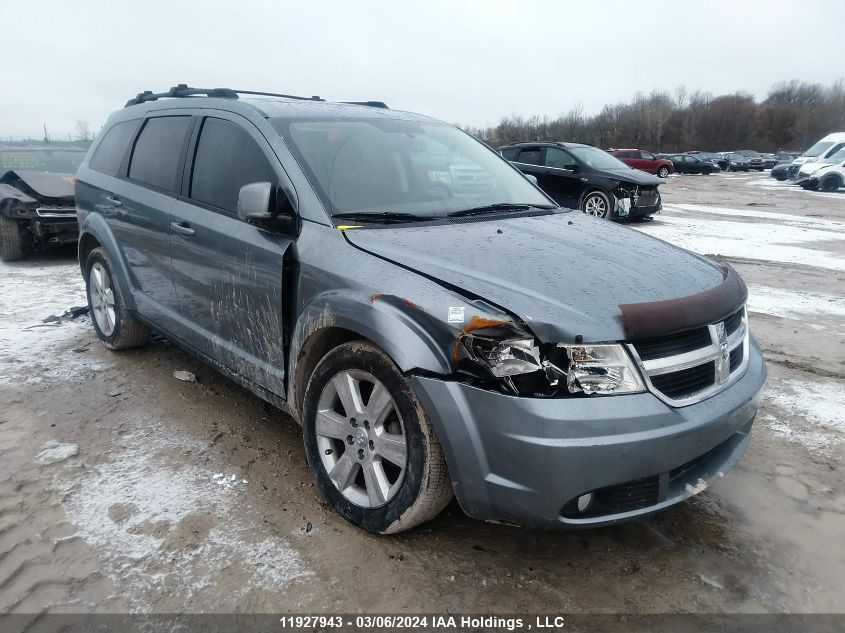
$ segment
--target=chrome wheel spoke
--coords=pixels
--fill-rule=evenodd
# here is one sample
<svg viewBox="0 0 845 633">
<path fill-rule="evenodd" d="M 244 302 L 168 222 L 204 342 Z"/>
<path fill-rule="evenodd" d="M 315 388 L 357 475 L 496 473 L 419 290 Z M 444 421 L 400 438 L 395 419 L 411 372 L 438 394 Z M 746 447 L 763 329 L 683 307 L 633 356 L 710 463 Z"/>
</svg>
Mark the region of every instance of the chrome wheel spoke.
<svg viewBox="0 0 845 633">
<path fill-rule="evenodd" d="M 382 434 L 375 444 L 375 450 L 378 455 L 399 467 L 404 468 L 407 460 L 407 448 L 404 436 L 389 434 Z"/>
<path fill-rule="evenodd" d="M 335 412 L 330 410 L 318 410 L 315 423 L 315 431 L 318 436 L 326 437 L 336 439 L 345 440 L 350 432 L 350 426 L 349 422 L 346 418 Z"/>
<path fill-rule="evenodd" d="M 389 496 L 390 486 L 381 464 L 374 461 L 369 461 L 362 465 L 363 470 L 367 496 L 371 505 L 376 506 L 381 505 L 387 501 Z"/>
<path fill-rule="evenodd" d="M 371 425 L 381 425 L 388 415 L 393 409 L 393 400 L 385 387 L 380 384 L 375 384 L 369 398 L 365 412 L 365 416 Z"/>
<path fill-rule="evenodd" d="M 342 492 L 349 488 L 354 483 L 357 472 L 358 463 L 354 460 L 349 451 L 347 451 L 339 458 L 332 469 L 329 473 L 329 477 L 338 489 Z"/>
<path fill-rule="evenodd" d="M 332 382 L 337 395 L 341 402 L 347 417 L 356 417 L 356 414 L 360 416 L 364 411 L 359 382 L 348 372 L 344 372 L 334 377 Z"/>
</svg>

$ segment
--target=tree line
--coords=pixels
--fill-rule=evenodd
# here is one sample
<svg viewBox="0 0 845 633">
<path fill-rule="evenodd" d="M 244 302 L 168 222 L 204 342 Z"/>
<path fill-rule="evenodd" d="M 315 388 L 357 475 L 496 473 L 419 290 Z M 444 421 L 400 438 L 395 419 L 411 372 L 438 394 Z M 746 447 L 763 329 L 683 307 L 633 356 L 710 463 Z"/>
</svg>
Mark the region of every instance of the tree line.
<svg viewBox="0 0 845 633">
<path fill-rule="evenodd" d="M 462 127 L 468 132 L 495 147 L 512 142 L 527 141 L 579 141 L 605 148 L 638 148 L 661 152 L 697 150 L 706 151 L 728 151 L 738 149 L 754 149 L 767 152 L 805 150 L 827 133 L 845 130 L 845 82 L 841 79 L 829 86 L 795 80 L 775 83 L 763 101 L 758 103 L 752 95 L 744 92 L 715 96 L 708 92 L 696 91 L 690 93 L 682 86 L 671 93 L 655 90 L 649 94 L 637 93 L 630 102 L 607 105 L 596 115 L 585 115 L 579 105 L 558 118 L 535 116 L 528 117 L 512 116 L 503 118 L 498 124 L 486 127 Z"/>
</svg>

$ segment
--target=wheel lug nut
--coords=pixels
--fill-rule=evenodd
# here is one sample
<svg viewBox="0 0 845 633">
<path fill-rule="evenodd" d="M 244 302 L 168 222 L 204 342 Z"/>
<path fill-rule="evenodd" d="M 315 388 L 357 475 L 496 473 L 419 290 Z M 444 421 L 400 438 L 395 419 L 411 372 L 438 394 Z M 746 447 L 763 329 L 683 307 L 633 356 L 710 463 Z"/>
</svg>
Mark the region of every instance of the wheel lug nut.
<svg viewBox="0 0 845 633">
<path fill-rule="evenodd" d="M 364 453 L 363 449 L 359 449 L 358 452 L 358 456 L 359 460 L 363 460 L 364 458 Z"/>
<path fill-rule="evenodd" d="M 354 442 L 353 436 L 352 435 L 348 435 L 346 439 L 346 441 L 348 445 L 352 445 Z"/>
</svg>

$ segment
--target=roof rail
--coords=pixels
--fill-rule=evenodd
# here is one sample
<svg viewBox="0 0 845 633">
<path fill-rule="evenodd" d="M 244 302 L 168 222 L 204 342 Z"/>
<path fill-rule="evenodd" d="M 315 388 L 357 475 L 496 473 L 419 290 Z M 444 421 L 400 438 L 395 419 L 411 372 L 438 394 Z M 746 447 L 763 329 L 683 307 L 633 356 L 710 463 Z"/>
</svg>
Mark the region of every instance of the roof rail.
<svg viewBox="0 0 845 633">
<path fill-rule="evenodd" d="M 215 88 L 209 89 L 189 87 L 185 84 L 179 84 L 165 92 L 155 93 L 148 91 L 141 92 L 127 102 L 124 107 L 135 105 L 164 98 L 179 98 L 197 96 L 205 96 L 215 98 L 237 99 L 239 94 L 281 97 L 291 99 L 314 101 L 324 101 L 318 96 L 304 97 L 300 96 L 276 93 L 241 90 L 235 90 L 227 88 Z"/>
<path fill-rule="evenodd" d="M 382 101 L 345 101 L 340 103 L 352 105 L 356 105 L 373 107 L 378 108 L 389 109 L 386 103 Z"/>
</svg>

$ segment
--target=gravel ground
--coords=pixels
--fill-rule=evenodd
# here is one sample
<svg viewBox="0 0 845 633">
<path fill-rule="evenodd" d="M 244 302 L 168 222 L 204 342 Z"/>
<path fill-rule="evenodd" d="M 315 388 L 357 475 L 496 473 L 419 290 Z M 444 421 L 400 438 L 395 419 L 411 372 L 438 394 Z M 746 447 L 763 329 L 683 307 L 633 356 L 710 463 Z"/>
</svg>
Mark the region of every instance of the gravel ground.
<svg viewBox="0 0 845 633">
<path fill-rule="evenodd" d="M 842 462 L 845 412 L 845 194 L 812 193 L 775 182 L 766 175 L 673 176 L 663 185 L 665 213 L 632 227 L 699 252 L 720 255 L 735 265 L 749 285 L 752 329 L 766 352 L 770 379 L 750 450 L 737 468 L 698 497 L 646 520 L 590 531 L 547 533 L 471 521 L 454 502 L 437 520 L 407 534 L 378 538 L 351 528 L 326 507 L 305 464 L 300 431 L 291 420 L 162 340 L 137 350 L 113 354 L 97 343 L 87 317 L 42 323 L 45 318 L 84 303 L 84 287 L 71 251 L 0 267 L 0 613 L 185 612 L 591 612 L 595 613 L 736 612 L 840 612 L 845 584 L 845 491 Z M 195 372 L 197 383 L 175 380 L 175 370 Z"/>
</svg>

